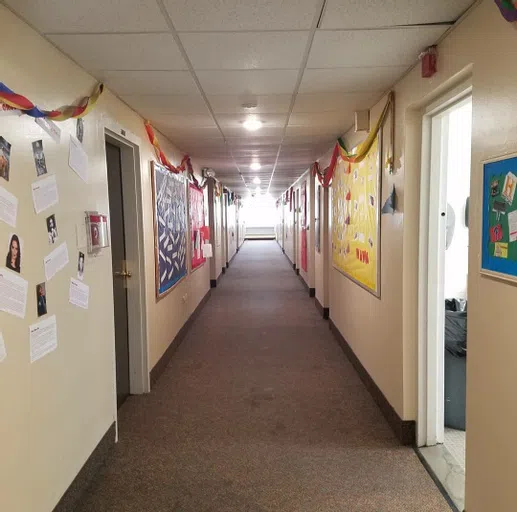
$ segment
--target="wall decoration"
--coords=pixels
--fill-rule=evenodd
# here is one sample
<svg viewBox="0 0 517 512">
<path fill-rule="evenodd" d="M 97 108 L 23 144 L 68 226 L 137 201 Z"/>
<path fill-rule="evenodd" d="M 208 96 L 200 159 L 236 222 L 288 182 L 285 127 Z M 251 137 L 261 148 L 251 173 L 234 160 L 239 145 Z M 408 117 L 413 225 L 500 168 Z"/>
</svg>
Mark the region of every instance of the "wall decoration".
<svg viewBox="0 0 517 512">
<path fill-rule="evenodd" d="M 513 24 L 517 28 L 517 0 L 494 0 L 505 20 Z"/>
<path fill-rule="evenodd" d="M 300 209 L 301 207 L 300 218 L 301 240 L 300 242 L 301 246 L 301 265 L 302 269 L 306 272 L 308 271 L 307 230 L 307 182 L 303 181 L 301 188 L 301 202 Z"/>
<path fill-rule="evenodd" d="M 0 176 L 7 181 L 9 181 L 10 173 L 10 160 L 11 144 L 4 139 L 5 138 L 0 136 Z"/>
<path fill-rule="evenodd" d="M 100 214 L 96 211 L 87 211 L 85 214 L 85 221 L 87 236 L 87 245 L 89 254 L 99 254 L 102 249 L 109 246 L 110 240 L 108 225 L 108 216 Z"/>
<path fill-rule="evenodd" d="M 154 217 L 155 251 L 156 291 L 157 298 L 163 297 L 179 282 L 187 275 L 187 222 L 185 178 L 180 174 L 174 174 L 160 164 L 152 162 L 153 213 Z"/>
<path fill-rule="evenodd" d="M 380 130 L 364 158 L 358 164 L 340 159 L 337 164 L 332 185 L 332 238 L 333 264 L 336 269 L 373 294 L 380 298 L 380 214 L 381 158 L 382 152 L 381 133 Z"/>
<path fill-rule="evenodd" d="M 322 252 L 321 251 L 321 199 L 322 187 L 316 183 L 315 204 L 315 248 L 318 253 Z"/>
<path fill-rule="evenodd" d="M 48 173 L 47 169 L 45 157 L 43 147 L 43 140 L 33 141 L 32 146 L 34 159 L 37 175 L 38 177 L 43 175 Z"/>
<path fill-rule="evenodd" d="M 511 155 L 501 157 L 485 162 L 483 168 L 483 215 L 481 273 L 504 279 L 517 282 L 517 198 L 515 194 L 517 183 L 517 155 Z"/>
<path fill-rule="evenodd" d="M 205 219 L 204 196 L 203 191 L 193 184 L 189 184 L 189 208 L 191 232 L 191 269 L 195 270 L 206 262 L 206 259 L 203 254 L 202 248 L 206 240 Z"/>
</svg>

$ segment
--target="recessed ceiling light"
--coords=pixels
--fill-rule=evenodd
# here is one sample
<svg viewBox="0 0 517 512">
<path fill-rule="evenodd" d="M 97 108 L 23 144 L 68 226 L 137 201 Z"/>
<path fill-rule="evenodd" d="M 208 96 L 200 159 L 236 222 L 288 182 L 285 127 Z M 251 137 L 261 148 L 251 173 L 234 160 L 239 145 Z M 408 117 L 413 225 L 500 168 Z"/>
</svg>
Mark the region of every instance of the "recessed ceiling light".
<svg viewBox="0 0 517 512">
<path fill-rule="evenodd" d="M 261 189 L 260 190 L 260 186 L 257 186 L 255 190 L 256 190 L 256 193 L 260 193 Z"/>
<path fill-rule="evenodd" d="M 261 169 L 261 164 L 258 162 L 252 162 L 250 166 L 251 169 L 255 171 L 257 171 Z"/>
<path fill-rule="evenodd" d="M 256 185 L 260 185 L 261 181 L 260 178 L 256 177 L 253 179 L 253 183 Z"/>
<path fill-rule="evenodd" d="M 255 117 L 253 116 L 249 116 L 243 124 L 244 128 L 248 130 L 249 131 L 255 131 L 261 128 L 262 126 L 262 122 Z"/>
<path fill-rule="evenodd" d="M 257 107 L 257 103 L 255 102 L 246 102 L 241 105 L 242 108 L 249 110 L 251 110 Z"/>
</svg>

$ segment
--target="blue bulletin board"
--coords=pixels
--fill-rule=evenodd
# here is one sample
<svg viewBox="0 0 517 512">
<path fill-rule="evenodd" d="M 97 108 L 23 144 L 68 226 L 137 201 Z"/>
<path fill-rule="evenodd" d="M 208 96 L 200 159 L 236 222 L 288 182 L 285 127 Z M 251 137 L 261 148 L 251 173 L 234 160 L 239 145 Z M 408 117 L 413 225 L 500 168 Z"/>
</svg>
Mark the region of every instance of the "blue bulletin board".
<svg viewBox="0 0 517 512">
<path fill-rule="evenodd" d="M 517 155 L 505 156 L 484 163 L 483 172 L 483 216 L 481 273 L 504 279 L 517 282 Z"/>
</svg>

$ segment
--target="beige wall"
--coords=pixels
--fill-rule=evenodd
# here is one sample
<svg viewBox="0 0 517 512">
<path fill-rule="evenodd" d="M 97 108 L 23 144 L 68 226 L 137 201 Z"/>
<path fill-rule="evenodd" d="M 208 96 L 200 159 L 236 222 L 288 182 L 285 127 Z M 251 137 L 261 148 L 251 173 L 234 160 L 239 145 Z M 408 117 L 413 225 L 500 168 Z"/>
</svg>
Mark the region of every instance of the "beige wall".
<svg viewBox="0 0 517 512">
<path fill-rule="evenodd" d="M 210 261 L 210 280 L 217 280 L 222 273 L 223 262 L 225 255 L 223 232 L 223 196 L 216 197 L 214 184 L 211 182 L 208 187 L 209 189 L 209 198 L 210 218 L 213 252 L 213 257 Z"/>
<path fill-rule="evenodd" d="M 153 366 L 207 291 L 209 282 L 208 264 L 180 283 L 165 299 L 156 302 L 154 287 L 154 247 L 151 202 L 150 162 L 154 156 L 139 116 L 106 91 L 93 112 L 86 117 L 84 145 L 89 157 L 89 184 L 83 183 L 68 166 L 68 142 L 70 133 L 76 133 L 73 120 L 58 124 L 62 130 L 61 144 L 56 144 L 28 117 L 0 119 L 0 134 L 12 144 L 11 177 L 9 182 L 0 179 L 0 184 L 20 200 L 16 230 L 0 221 L 0 244 L 5 258 L 9 233 L 13 230 L 23 238 L 22 277 L 29 282 L 27 312 L 25 320 L 0 312 L 0 329 L 5 339 L 8 356 L 0 365 L 0 402 L 1 406 L 0 437 L 0 511 L 45 512 L 52 510 L 94 448 L 116 417 L 114 381 L 114 336 L 111 261 L 111 252 L 107 248 L 97 258 L 87 257 L 84 282 L 90 286 L 90 308 L 86 312 L 68 304 L 69 277 L 75 277 L 77 257 L 76 225 L 83 222 L 85 210 L 109 211 L 104 146 L 104 120 L 106 115 L 140 138 L 145 258 L 149 365 Z M 91 91 L 95 81 L 6 9 L 0 6 L 0 41 L 5 51 L 0 65 L 2 82 L 46 108 L 74 102 Z M 30 364 L 28 326 L 37 321 L 35 286 L 44 280 L 43 259 L 51 250 L 46 236 L 45 217 L 52 213 L 56 215 L 60 242 L 67 242 L 71 262 L 47 284 L 48 315 L 56 314 L 58 329 L 58 349 L 34 364 Z M 60 197 L 58 205 L 37 216 L 33 210 L 30 185 L 36 178 L 31 142 L 43 138 L 48 173 L 56 175 Z M 164 150 L 173 162 L 179 162 L 181 154 L 158 133 Z"/>
<path fill-rule="evenodd" d="M 237 239 L 236 216 L 236 207 L 235 203 L 227 207 L 227 227 L 228 253 L 227 258 L 229 263 L 233 257 L 236 253 L 237 249 Z"/>
<path fill-rule="evenodd" d="M 295 257 L 294 244 L 295 240 L 294 231 L 294 197 L 293 199 L 293 211 L 290 211 L 290 205 L 289 200 L 284 206 L 284 243 L 283 245 L 286 255 L 293 265 L 295 262 Z"/>
</svg>

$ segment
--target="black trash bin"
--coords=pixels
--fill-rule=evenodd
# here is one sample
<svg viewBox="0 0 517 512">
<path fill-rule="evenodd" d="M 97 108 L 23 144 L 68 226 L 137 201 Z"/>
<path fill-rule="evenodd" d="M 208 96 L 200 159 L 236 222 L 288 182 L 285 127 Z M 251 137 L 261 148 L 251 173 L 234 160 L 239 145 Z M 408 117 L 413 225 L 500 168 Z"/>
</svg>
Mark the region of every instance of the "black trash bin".
<svg viewBox="0 0 517 512">
<path fill-rule="evenodd" d="M 466 304 L 456 300 L 446 300 L 445 323 L 445 362 L 444 366 L 445 380 L 445 426 L 451 428 L 459 430 L 465 430 L 466 394 L 466 366 L 467 344 L 467 317 Z"/>
</svg>

